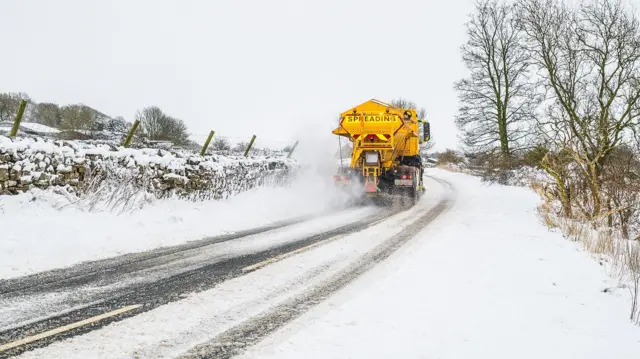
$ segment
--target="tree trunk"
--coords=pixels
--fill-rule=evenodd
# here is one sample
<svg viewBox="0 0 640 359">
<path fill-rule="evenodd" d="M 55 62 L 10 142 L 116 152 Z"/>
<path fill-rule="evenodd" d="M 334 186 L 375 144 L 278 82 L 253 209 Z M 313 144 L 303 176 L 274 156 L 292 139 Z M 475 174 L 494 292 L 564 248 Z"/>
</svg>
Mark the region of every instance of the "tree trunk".
<svg viewBox="0 0 640 359">
<path fill-rule="evenodd" d="M 503 106 L 500 106 L 498 109 L 499 114 L 498 119 L 498 124 L 499 136 L 501 148 L 501 153 L 504 155 L 509 155 L 510 153 L 508 136 L 507 129 L 506 112 Z"/>
<path fill-rule="evenodd" d="M 611 203 L 612 202 L 610 198 L 606 203 L 607 209 L 607 226 L 610 228 L 614 227 L 613 226 L 614 214 L 612 213 L 613 211 L 613 207 Z"/>
<path fill-rule="evenodd" d="M 571 218 L 573 217 L 571 201 L 571 196 L 563 181 L 557 181 L 561 197 L 561 202 L 563 209 L 564 214 L 567 218 Z"/>
<path fill-rule="evenodd" d="M 594 163 L 589 165 L 589 176 L 588 180 L 590 187 L 593 203 L 593 210 L 591 215 L 592 219 L 596 218 L 600 215 L 601 211 L 601 200 L 599 178 L 599 172 L 597 164 Z"/>
<path fill-rule="evenodd" d="M 622 235 L 624 239 L 630 239 L 629 223 L 630 217 L 629 212 L 631 211 L 625 210 L 620 213 L 620 217 L 621 225 L 620 223 Z"/>
</svg>

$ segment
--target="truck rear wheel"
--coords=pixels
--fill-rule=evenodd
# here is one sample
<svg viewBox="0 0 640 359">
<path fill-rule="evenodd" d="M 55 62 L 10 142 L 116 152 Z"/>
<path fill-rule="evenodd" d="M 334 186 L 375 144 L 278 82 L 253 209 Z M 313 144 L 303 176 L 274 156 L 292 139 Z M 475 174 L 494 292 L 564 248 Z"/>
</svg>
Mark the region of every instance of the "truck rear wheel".
<svg viewBox="0 0 640 359">
<path fill-rule="evenodd" d="M 414 187 L 409 190 L 409 202 L 411 206 L 415 206 L 417 203 L 419 198 L 419 194 L 417 188 Z"/>
<path fill-rule="evenodd" d="M 396 192 L 399 202 L 402 207 L 411 207 L 415 205 L 417 203 L 418 199 L 417 194 L 418 196 L 418 191 L 414 188 L 402 188 L 402 189 Z"/>
</svg>

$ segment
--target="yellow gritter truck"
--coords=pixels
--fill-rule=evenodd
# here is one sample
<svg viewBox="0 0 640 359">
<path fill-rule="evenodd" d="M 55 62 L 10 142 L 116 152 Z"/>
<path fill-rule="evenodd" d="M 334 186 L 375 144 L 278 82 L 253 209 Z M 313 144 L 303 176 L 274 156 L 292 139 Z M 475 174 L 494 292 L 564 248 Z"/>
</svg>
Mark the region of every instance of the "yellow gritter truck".
<svg viewBox="0 0 640 359">
<path fill-rule="evenodd" d="M 354 145 L 349 168 L 334 176 L 335 183 L 342 185 L 358 186 L 364 196 L 377 198 L 390 196 L 392 198 L 399 196 L 403 201 L 409 199 L 413 205 L 424 190 L 423 179 L 423 167 L 420 155 L 420 144 L 430 139 L 430 126 L 428 122 L 419 120 L 415 109 L 403 109 L 377 100 L 372 99 L 340 114 L 340 124 L 332 133 L 346 138 Z M 420 132 L 420 122 L 423 126 Z"/>
</svg>

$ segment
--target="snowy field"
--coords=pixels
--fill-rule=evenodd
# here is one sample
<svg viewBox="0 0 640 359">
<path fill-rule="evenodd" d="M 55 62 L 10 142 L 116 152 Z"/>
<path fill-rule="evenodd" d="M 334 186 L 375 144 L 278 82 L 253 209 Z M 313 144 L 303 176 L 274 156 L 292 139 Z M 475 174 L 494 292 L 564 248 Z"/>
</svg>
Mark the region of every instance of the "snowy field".
<svg viewBox="0 0 640 359">
<path fill-rule="evenodd" d="M 19 128 L 19 132 L 26 130 L 36 132 L 42 134 L 47 134 L 51 135 L 56 134 L 60 132 L 58 129 L 37 123 L 31 122 L 21 122 Z M 9 134 L 13 126 L 13 123 L 9 121 L 0 121 L 0 134 Z"/>
<path fill-rule="evenodd" d="M 450 182 L 457 191 L 453 207 L 441 215 L 389 258 L 301 316 L 285 325 L 246 352 L 241 358 L 525 358 L 637 359 L 640 351 L 640 329 L 628 321 L 629 298 L 626 290 L 602 291 L 618 285 L 604 274 L 603 268 L 579 247 L 543 225 L 536 212 L 539 197 L 530 189 L 487 185 L 468 175 L 429 168 L 427 174 Z M 272 264 L 203 292 L 78 337 L 57 342 L 48 347 L 23 354 L 20 358 L 54 357 L 75 358 L 166 358 L 175 357 L 222 332 L 309 290 L 387 239 L 399 234 L 442 196 L 448 196 L 438 184 L 429 179 L 429 192 L 414 209 L 394 216 L 363 231 L 337 238 L 323 245 Z M 228 207 L 265 199 L 256 190 Z M 230 211 L 222 217 L 229 220 L 239 213 Z M 291 214 L 282 208 L 279 215 Z M 296 197 L 284 191 L 279 195 Z"/>
</svg>

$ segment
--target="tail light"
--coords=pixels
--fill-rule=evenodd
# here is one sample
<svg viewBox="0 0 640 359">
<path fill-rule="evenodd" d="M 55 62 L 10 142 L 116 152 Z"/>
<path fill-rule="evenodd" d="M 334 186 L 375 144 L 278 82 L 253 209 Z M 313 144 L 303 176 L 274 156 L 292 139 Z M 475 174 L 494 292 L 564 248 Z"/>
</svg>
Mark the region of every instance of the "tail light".
<svg viewBox="0 0 640 359">
<path fill-rule="evenodd" d="M 336 181 L 340 180 L 340 176 L 336 175 L 334 175 L 334 181 Z"/>
<path fill-rule="evenodd" d="M 348 176 L 344 175 L 340 178 L 343 180 L 348 180 L 349 179 Z"/>
<path fill-rule="evenodd" d="M 400 176 L 400 179 L 412 179 L 412 175 L 411 174 L 407 174 L 407 175 L 404 174 Z"/>
</svg>

